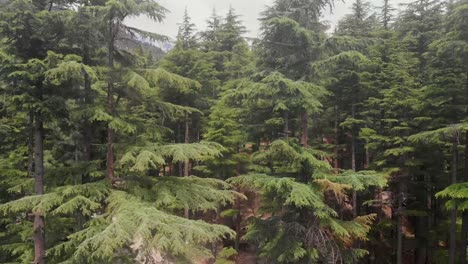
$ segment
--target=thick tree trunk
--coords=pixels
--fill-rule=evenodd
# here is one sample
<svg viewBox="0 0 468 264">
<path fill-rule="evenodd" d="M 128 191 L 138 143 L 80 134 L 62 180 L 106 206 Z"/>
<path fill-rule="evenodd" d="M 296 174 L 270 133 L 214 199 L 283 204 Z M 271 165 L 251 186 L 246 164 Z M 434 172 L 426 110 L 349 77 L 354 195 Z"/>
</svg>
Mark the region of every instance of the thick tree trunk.
<svg viewBox="0 0 468 264">
<path fill-rule="evenodd" d="M 307 112 L 305 111 L 304 110 L 301 114 L 301 145 L 305 147 L 309 146 L 308 145 L 308 121 L 309 117 Z"/>
<path fill-rule="evenodd" d="M 448 264 L 455 264 L 456 256 L 456 226 L 457 214 L 457 210 L 456 208 L 451 210 L 450 222 L 449 243 L 449 259 Z M 453 142 L 452 151 L 452 162 L 451 167 L 452 165 L 451 179 L 450 183 L 455 184 L 457 180 L 458 145 L 458 140 L 456 137 Z"/>
<path fill-rule="evenodd" d="M 44 195 L 44 154 L 43 143 L 44 137 L 43 124 L 42 117 L 40 113 L 36 113 L 35 117 L 34 140 L 34 176 L 35 180 L 34 189 L 36 195 Z M 44 217 L 41 213 L 33 212 L 34 216 L 33 230 L 34 236 L 33 235 L 34 245 L 34 264 L 45 264 L 45 226 Z"/>
</svg>

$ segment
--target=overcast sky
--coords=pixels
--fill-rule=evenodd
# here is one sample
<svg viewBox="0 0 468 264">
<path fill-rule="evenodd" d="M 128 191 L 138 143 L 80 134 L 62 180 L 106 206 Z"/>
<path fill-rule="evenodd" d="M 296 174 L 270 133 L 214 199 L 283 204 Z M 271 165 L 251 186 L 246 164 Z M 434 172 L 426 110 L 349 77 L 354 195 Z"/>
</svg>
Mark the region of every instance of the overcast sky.
<svg viewBox="0 0 468 264">
<path fill-rule="evenodd" d="M 219 15 L 224 15 L 231 5 L 235 9 L 237 14 L 241 15 L 241 18 L 248 31 L 246 36 L 251 37 L 257 37 L 259 28 L 259 14 L 264 10 L 265 6 L 272 4 L 273 0 L 159 0 L 158 2 L 170 11 L 167 15 L 163 23 L 155 23 L 145 17 L 131 18 L 126 22 L 130 25 L 147 31 L 156 32 L 174 38 L 177 33 L 178 25 L 181 21 L 186 7 L 192 20 L 196 25 L 198 30 L 204 30 L 206 25 L 206 21 L 212 13 L 214 7 Z M 332 15 L 327 11 L 324 18 L 329 21 L 333 26 L 344 15 L 350 12 L 350 7 L 352 4 L 353 0 L 348 0 L 344 3 L 338 0 L 335 4 L 335 9 Z M 369 0 L 373 6 L 381 6 L 384 0 Z M 407 2 L 411 0 L 390 0 L 396 9 L 399 3 Z"/>
</svg>

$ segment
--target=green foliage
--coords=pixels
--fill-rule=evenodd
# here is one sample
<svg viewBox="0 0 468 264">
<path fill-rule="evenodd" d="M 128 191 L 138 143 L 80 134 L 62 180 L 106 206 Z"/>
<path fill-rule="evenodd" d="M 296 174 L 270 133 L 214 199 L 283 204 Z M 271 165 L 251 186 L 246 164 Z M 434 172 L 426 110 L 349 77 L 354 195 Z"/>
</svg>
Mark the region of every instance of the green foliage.
<svg viewBox="0 0 468 264">
<path fill-rule="evenodd" d="M 336 175 L 329 175 L 325 176 L 326 178 L 333 182 L 345 184 L 350 185 L 352 189 L 358 191 L 362 191 L 366 190 L 370 187 L 374 187 L 381 188 L 387 186 L 388 176 L 383 173 L 379 173 L 375 171 L 360 171 L 356 172 L 351 170 L 346 170 Z"/>
<path fill-rule="evenodd" d="M 290 178 L 277 178 L 262 174 L 249 174 L 228 179 L 230 183 L 246 188 L 260 189 L 263 193 L 263 194 L 267 199 L 265 199 L 264 212 L 274 212 L 283 206 L 287 206 L 290 205 L 299 208 L 307 208 L 313 211 L 314 215 L 320 218 L 326 217 L 330 214 L 337 214 L 322 201 L 322 196 L 317 190 L 307 184 L 299 183 Z M 268 198 L 273 198 L 270 201 Z"/>
<path fill-rule="evenodd" d="M 341 259 L 345 256 L 339 251 L 343 245 L 336 241 L 329 239 L 325 229 L 330 229 L 336 239 L 345 242 L 356 239 L 365 240 L 375 215 L 360 217 L 354 221 L 342 221 L 335 219 L 337 213 L 324 203 L 322 194 L 317 186 L 296 182 L 290 178 L 278 178 L 260 174 L 250 174 L 233 178 L 228 181 L 243 188 L 258 189 L 262 195 L 262 206 L 260 212 L 271 216 L 265 217 L 260 217 L 252 219 L 244 239 L 258 244 L 260 248 L 260 256 L 264 257 L 273 258 L 280 263 L 307 263 L 311 261 Z"/>
<path fill-rule="evenodd" d="M 203 248 L 202 244 L 216 241 L 221 238 L 225 238 L 233 235 L 233 231 L 224 226 L 208 224 L 202 221 L 189 220 L 163 212 L 155 208 L 153 204 L 142 201 L 122 191 L 113 191 L 107 199 L 108 207 L 106 213 L 93 219 L 86 228 L 69 236 L 69 241 L 52 248 L 50 252 L 56 254 L 62 251 L 74 250 L 73 255 L 68 261 L 73 263 L 82 259 L 90 262 L 95 261 L 112 262 L 120 248 L 130 246 L 135 251 L 147 256 L 157 251 L 180 257 L 184 256 L 193 258 L 211 254 Z"/>
<path fill-rule="evenodd" d="M 159 23 L 169 11 L 155 1 L 131 0 L 56 1 L 0 0 L 0 263 L 43 262 L 34 233 L 45 231 L 47 263 L 196 263 L 200 262 L 233 263 L 243 250 L 226 246 L 242 242 L 257 247 L 258 262 L 287 263 L 399 263 L 397 256 L 415 254 L 415 259 L 447 263 L 446 242 L 450 223 L 452 238 L 462 233 L 457 245 L 464 245 L 466 215 L 450 220 L 433 199 L 443 199 L 446 209 L 464 212 L 468 209 L 468 185 L 455 177 L 466 171 L 466 141 L 468 35 L 466 19 L 468 7 L 466 0 L 444 2 L 435 0 L 409 2 L 397 15 L 388 0 L 384 1 L 379 14 L 372 12 L 368 2 L 355 0 L 350 13 L 343 17 L 332 34 L 326 33 L 327 25 L 321 19 L 325 7 L 333 8 L 334 0 L 275 0 L 261 15 L 261 31 L 258 39 L 245 39 L 246 28 L 232 7 L 222 18 L 214 12 L 198 33 L 186 10 L 174 47 L 165 54 L 151 43 L 168 41 L 168 37 L 129 26 L 127 20 L 141 15 Z M 37 215 L 45 218 L 45 229 L 34 227 L 33 220 Z M 405 231 L 402 239 L 395 235 L 400 228 Z M 214 248 L 224 248 L 214 257 Z"/>
<path fill-rule="evenodd" d="M 228 248 L 223 248 L 216 258 L 215 264 L 235 264 L 234 258 L 238 255 L 238 253 L 235 249 L 231 247 L 226 247 Z"/>
<path fill-rule="evenodd" d="M 455 124 L 445 127 L 437 129 L 433 131 L 425 131 L 411 136 L 407 139 L 416 143 L 441 143 L 441 140 L 454 141 L 458 141 L 461 133 L 468 130 L 468 123 L 463 123 L 461 124 Z"/>
<path fill-rule="evenodd" d="M 468 196 L 468 191 L 467 187 L 468 187 L 466 183 L 456 183 L 458 184 L 453 184 L 449 186 L 443 190 L 437 193 L 436 196 L 438 198 L 442 198 L 447 199 L 445 205 L 448 210 L 455 209 L 462 211 L 464 211 L 468 209 L 468 204 L 467 200 Z"/>
<path fill-rule="evenodd" d="M 152 187 L 149 195 L 155 200 L 155 204 L 158 208 L 165 209 L 179 209 L 188 208 L 195 211 L 202 211 L 215 210 L 233 203 L 235 197 L 246 198 L 241 194 L 230 190 L 230 185 L 223 181 L 215 179 L 204 178 L 200 178 L 193 176 L 180 178 L 178 177 L 163 177 L 154 181 L 154 186 Z"/>
<path fill-rule="evenodd" d="M 49 213 L 53 215 L 66 215 L 75 212 L 79 212 L 85 215 L 89 216 L 101 206 L 100 202 L 103 201 L 110 191 L 104 183 L 91 183 L 80 185 L 59 187 L 52 192 L 45 195 L 28 196 L 20 199 L 3 204 L 0 206 L 0 210 L 4 215 L 30 211 L 45 214 Z"/>
</svg>

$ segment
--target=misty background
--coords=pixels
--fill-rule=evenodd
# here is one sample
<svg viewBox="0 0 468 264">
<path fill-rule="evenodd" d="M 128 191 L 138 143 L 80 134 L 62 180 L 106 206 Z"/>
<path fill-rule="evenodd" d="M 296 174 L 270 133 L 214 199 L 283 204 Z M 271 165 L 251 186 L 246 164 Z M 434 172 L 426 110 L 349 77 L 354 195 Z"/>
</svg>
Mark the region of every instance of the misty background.
<svg viewBox="0 0 468 264">
<path fill-rule="evenodd" d="M 214 9 L 219 16 L 224 16 L 232 6 L 240 17 L 248 31 L 244 36 L 254 38 L 258 37 L 260 24 L 258 20 L 261 12 L 265 10 L 265 7 L 272 4 L 275 0 L 158 0 L 160 4 L 169 10 L 166 17 L 162 23 L 156 23 L 145 17 L 137 17 L 131 18 L 127 21 L 128 25 L 152 32 L 163 34 L 174 40 L 177 34 L 178 26 L 182 19 L 186 8 L 188 13 L 198 30 L 204 30 L 206 26 L 206 21 L 211 15 Z M 325 11 L 323 19 L 329 22 L 331 32 L 339 19 L 350 12 L 353 0 L 346 1 L 336 1 L 333 12 Z M 397 10 L 401 9 L 401 4 L 411 2 L 408 0 L 395 0 L 390 2 Z M 383 5 L 383 0 L 369 0 L 373 8 L 377 8 Z"/>
</svg>

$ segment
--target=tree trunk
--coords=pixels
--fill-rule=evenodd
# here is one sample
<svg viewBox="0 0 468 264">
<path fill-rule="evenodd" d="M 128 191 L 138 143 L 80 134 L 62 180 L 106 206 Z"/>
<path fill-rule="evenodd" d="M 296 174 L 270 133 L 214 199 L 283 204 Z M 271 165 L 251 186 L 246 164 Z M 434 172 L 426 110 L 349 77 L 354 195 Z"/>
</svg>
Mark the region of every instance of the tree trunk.
<svg viewBox="0 0 468 264">
<path fill-rule="evenodd" d="M 114 96 L 113 83 L 112 76 L 114 68 L 113 54 L 114 48 L 114 24 L 112 18 L 109 21 L 109 32 L 108 55 L 108 65 L 110 72 L 107 87 L 107 110 L 110 115 L 114 117 L 115 111 Z M 112 128 L 108 125 L 107 132 L 107 144 L 106 167 L 106 177 L 109 182 L 113 183 L 115 178 L 114 173 L 114 151 L 113 147 L 115 138 L 115 134 Z"/>
<path fill-rule="evenodd" d="M 365 154 L 366 158 L 365 156 L 366 159 L 364 168 L 366 168 L 367 169 L 370 165 L 371 160 L 370 155 L 371 155 L 368 147 L 366 145 L 365 150 Z"/>
<path fill-rule="evenodd" d="M 456 256 L 456 227 L 457 213 L 457 209 L 455 208 L 451 210 L 450 224 L 449 241 L 449 259 L 448 264 L 455 264 Z M 452 168 L 451 179 L 450 183 L 455 184 L 457 180 L 457 174 L 458 146 L 458 139 L 454 138 L 452 149 L 452 165 L 451 163 Z"/>
<path fill-rule="evenodd" d="M 355 173 L 356 171 L 356 145 L 355 140 L 354 133 L 352 134 L 351 151 L 351 157 L 352 155 L 351 162 L 352 169 Z M 356 189 L 355 191 L 353 188 L 352 194 L 352 198 L 353 214 L 353 218 L 356 218 L 358 214 L 357 195 Z"/>
<path fill-rule="evenodd" d="M 396 230 L 397 236 L 397 258 L 396 263 L 398 264 L 402 264 L 403 246 L 403 241 L 402 222 L 403 202 L 404 194 L 403 187 L 404 183 L 403 183 L 402 179 L 400 179 L 398 185 L 399 192 L 398 196 L 398 200 L 397 219 L 397 226 Z"/>
<path fill-rule="evenodd" d="M 308 113 L 305 111 L 301 113 L 301 144 L 303 147 L 307 147 L 308 145 Z"/>
<path fill-rule="evenodd" d="M 35 181 L 34 185 L 35 195 L 44 195 L 44 155 L 43 142 L 44 138 L 43 123 L 41 113 L 37 112 L 35 116 L 34 141 L 34 153 L 35 151 L 34 160 L 34 175 Z M 41 213 L 33 212 L 34 216 L 33 231 L 34 234 L 33 238 L 34 242 L 34 264 L 45 264 L 45 226 L 44 217 Z"/>
<path fill-rule="evenodd" d="M 196 114 L 196 133 L 195 142 L 200 142 L 201 126 L 201 118 L 200 114 Z"/>
<path fill-rule="evenodd" d="M 92 135 L 91 130 L 91 123 L 87 119 L 83 121 L 82 130 L 83 140 L 82 145 L 83 153 L 82 153 L 84 161 L 90 161 L 91 157 L 91 139 Z M 91 90 L 91 82 L 89 74 L 83 69 L 84 81 L 84 99 L 83 103 L 84 107 L 89 106 L 92 101 Z M 85 43 L 84 50 L 83 59 L 84 65 L 89 65 L 90 63 L 89 53 L 89 49 Z"/>
<path fill-rule="evenodd" d="M 461 232 L 460 259 L 460 263 L 463 264 L 467 264 L 467 252 L 466 252 L 468 244 L 468 212 L 464 211 L 462 214 L 462 227 Z M 468 183 L 468 131 L 466 131 L 465 134 L 465 140 L 464 163 L 464 177 L 463 181 Z M 466 107 L 465 112 L 468 117 L 468 71 L 466 74 L 465 90 L 466 94 L 465 97 Z"/>
<path fill-rule="evenodd" d="M 109 126 L 107 129 L 107 145 L 106 166 L 106 177 L 111 183 L 113 182 L 115 178 L 114 173 L 114 151 L 113 147 L 114 143 L 114 139 L 115 135 L 113 129 Z M 113 84 L 109 80 L 108 87 L 107 106 L 108 112 L 112 114 L 114 111 L 113 87 Z"/>
<path fill-rule="evenodd" d="M 339 167 L 339 115 L 338 108 L 339 107 L 335 106 L 335 116 L 334 133 L 335 139 L 334 137 L 335 145 L 335 152 L 334 167 L 335 171 L 338 171 Z"/>
<path fill-rule="evenodd" d="M 468 240 L 467 242 L 468 236 L 468 212 L 464 211 L 462 214 L 462 224 L 461 235 L 460 256 L 460 263 L 463 264 L 467 264 L 467 251 L 466 253 L 467 248 Z M 465 142 L 464 161 L 464 182 L 468 182 L 468 131 L 466 132 L 465 133 Z"/>
<path fill-rule="evenodd" d="M 285 109 L 284 116 L 284 128 L 283 130 L 284 136 L 287 140 L 289 136 L 289 112 L 286 110 Z"/>
<path fill-rule="evenodd" d="M 185 117 L 185 123 L 184 121 L 185 128 L 184 139 L 184 143 L 187 144 L 189 143 L 189 121 L 188 114 L 186 114 Z M 189 160 L 185 160 L 184 165 L 184 177 L 188 177 L 189 175 L 190 162 Z M 188 219 L 190 215 L 189 210 L 189 208 L 184 208 L 184 217 Z"/>
<path fill-rule="evenodd" d="M 184 141 L 182 135 L 182 126 L 180 122 L 177 122 L 176 129 L 175 142 L 178 143 L 183 143 Z M 175 165 L 174 167 L 174 171 L 179 177 L 183 177 L 183 162 L 178 161 Z"/>
<path fill-rule="evenodd" d="M 468 229 L 468 212 L 466 211 L 465 210 L 462 214 L 462 221 L 461 236 L 460 255 L 460 264 L 466 264 L 467 262 L 467 249 Z"/>
<path fill-rule="evenodd" d="M 187 144 L 188 144 L 190 140 L 189 135 L 189 119 L 187 113 L 185 117 L 185 122 L 184 124 L 185 128 L 184 139 L 184 143 Z M 184 163 L 184 175 L 185 177 L 189 176 L 190 162 L 191 161 L 187 160 Z"/>
<path fill-rule="evenodd" d="M 435 214 L 434 213 L 432 209 L 433 207 L 433 197 L 432 182 L 431 175 L 426 175 L 425 179 L 426 185 L 426 194 L 427 204 L 426 209 L 428 212 L 427 220 L 426 241 L 426 262 L 424 263 L 432 263 L 432 253 L 431 249 L 433 245 L 431 244 L 430 235 L 430 230 L 432 230 L 433 224 L 434 223 L 433 218 Z"/>
<path fill-rule="evenodd" d="M 354 125 L 353 125 L 351 133 L 351 166 L 353 171 L 355 172 L 357 171 L 356 162 L 356 147 L 355 130 Z M 356 218 L 358 214 L 357 196 L 357 192 L 353 189 L 352 193 L 353 211 L 353 218 Z M 355 105 L 353 102 L 352 109 L 352 113 L 351 113 L 353 120 L 355 117 Z"/>
<path fill-rule="evenodd" d="M 400 212 L 398 212 L 397 219 L 397 262 L 395 263 L 400 264 L 402 264 L 402 244 L 403 240 L 402 227 L 402 217 Z M 401 208 L 399 207 L 398 211 L 400 211 Z"/>
<path fill-rule="evenodd" d="M 418 242 L 418 247 L 415 251 L 416 257 L 416 264 L 424 264 L 426 263 L 426 259 L 429 237 L 428 238 L 429 231 L 428 227 L 427 229 L 428 216 L 422 217 L 424 216 L 419 216 L 421 217 L 417 217 L 417 221 L 415 235 L 416 239 Z M 421 243 L 419 241 L 425 241 Z"/>
<path fill-rule="evenodd" d="M 29 124 L 28 147 L 28 176 L 32 178 L 34 177 L 34 136 L 35 132 L 34 121 L 34 114 L 32 110 L 31 110 L 29 114 Z"/>
</svg>

